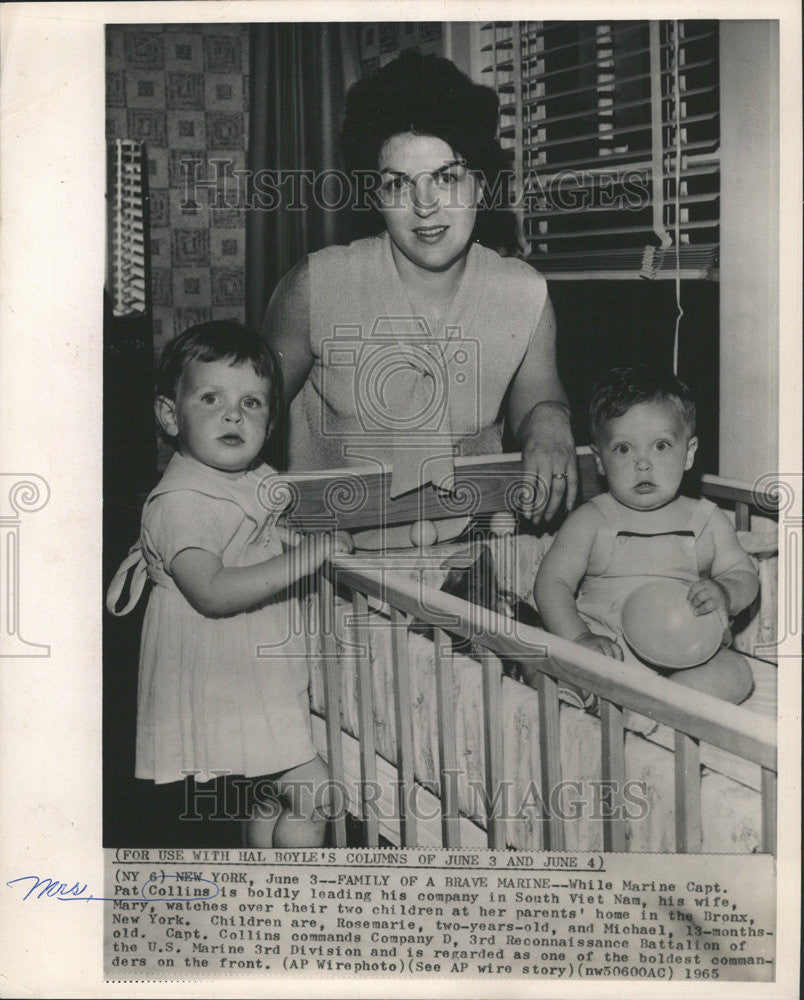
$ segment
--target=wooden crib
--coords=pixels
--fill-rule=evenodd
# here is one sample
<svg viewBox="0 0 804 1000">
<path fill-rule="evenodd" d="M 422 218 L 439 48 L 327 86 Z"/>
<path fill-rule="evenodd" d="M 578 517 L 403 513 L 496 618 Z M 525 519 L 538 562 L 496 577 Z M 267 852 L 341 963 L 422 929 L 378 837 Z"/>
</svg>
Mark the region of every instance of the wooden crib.
<svg viewBox="0 0 804 1000">
<path fill-rule="evenodd" d="M 357 788 L 356 796 L 347 794 L 350 809 L 362 820 L 368 846 L 386 841 L 402 845 L 511 847 L 506 837 L 505 797 L 500 792 L 503 769 L 503 682 L 510 702 L 510 681 L 502 676 L 501 656 L 537 667 L 539 785 L 544 796 L 573 776 L 562 773 L 559 686 L 567 682 L 599 696 L 600 783 L 608 790 L 607 807 L 600 819 L 603 850 L 626 851 L 626 718 L 630 712 L 670 728 L 676 852 L 694 852 L 702 850 L 702 751 L 714 748 L 753 766 L 759 776 L 755 785 L 761 811 L 757 850 L 774 853 L 776 841 L 776 719 L 700 694 L 628 664 L 617 662 L 522 623 L 512 629 L 510 619 L 425 585 L 400 570 L 409 554 L 358 554 L 334 558 L 314 590 L 315 612 L 306 624 L 319 635 L 310 649 L 324 686 L 323 719 L 314 718 L 314 734 L 336 788 Z M 291 478 L 288 522 L 301 529 L 337 527 L 352 530 L 381 523 L 396 524 L 513 509 L 532 485 L 523 478 L 518 455 L 458 461 L 455 491 L 449 498 L 427 489 L 389 501 L 387 473 L 351 470 Z M 461 816 L 458 788 L 462 765 L 456 750 L 453 635 L 471 639 L 482 676 L 482 818 Z M 414 768 L 414 727 L 411 709 L 410 625 L 413 620 L 433 625 L 438 781 L 427 785 Z M 378 754 L 369 625 L 378 608 L 388 623 L 395 739 L 392 753 Z M 701 492 L 733 512 L 736 528 L 748 531 L 754 511 L 771 518 L 777 508 L 774 496 L 707 476 Z M 356 732 L 346 731 L 336 619 L 346 594 L 350 604 L 357 721 Z M 565 817 L 547 808 L 541 818 L 540 847 L 552 850 L 568 849 Z M 579 455 L 583 499 L 600 490 L 590 455 Z M 341 810 L 334 821 L 335 846 L 346 846 L 346 818 Z M 393 818 L 389 821 L 388 801 L 393 798 Z"/>
</svg>

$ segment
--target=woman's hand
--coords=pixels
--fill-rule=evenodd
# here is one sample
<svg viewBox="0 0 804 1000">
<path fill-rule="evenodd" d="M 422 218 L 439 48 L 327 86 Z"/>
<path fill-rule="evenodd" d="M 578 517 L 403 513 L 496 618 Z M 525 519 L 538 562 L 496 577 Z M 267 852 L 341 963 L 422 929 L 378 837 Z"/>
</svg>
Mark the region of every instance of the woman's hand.
<svg viewBox="0 0 804 1000">
<path fill-rule="evenodd" d="M 543 518 L 549 519 L 555 515 L 563 501 L 568 511 L 573 508 L 577 494 L 578 478 L 574 441 L 571 429 L 569 409 L 556 367 L 555 348 L 556 325 L 554 311 L 548 298 L 525 355 L 510 388 L 508 403 L 508 415 L 511 427 L 520 443 L 525 474 L 536 477 L 534 495 L 522 507 L 522 513 L 536 524 Z"/>
<path fill-rule="evenodd" d="M 575 503 L 578 487 L 578 473 L 574 441 L 571 429 L 568 405 L 559 402 L 545 401 L 535 405 L 520 426 L 519 435 L 521 444 L 523 471 L 529 476 L 535 476 L 535 490 L 532 503 L 524 505 L 523 514 L 537 524 L 543 517 L 549 521 L 557 512 L 563 502 L 567 510 L 571 510 Z"/>
</svg>

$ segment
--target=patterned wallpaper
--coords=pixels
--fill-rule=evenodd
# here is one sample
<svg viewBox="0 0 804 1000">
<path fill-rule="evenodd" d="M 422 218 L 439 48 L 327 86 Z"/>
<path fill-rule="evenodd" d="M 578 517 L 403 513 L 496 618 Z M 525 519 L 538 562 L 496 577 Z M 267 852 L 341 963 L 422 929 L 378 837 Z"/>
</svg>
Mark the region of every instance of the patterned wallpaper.
<svg viewBox="0 0 804 1000">
<path fill-rule="evenodd" d="M 383 65 L 390 61 L 406 48 L 415 47 L 424 53 L 443 54 L 442 22 L 378 22 L 360 24 L 359 49 L 361 74 L 365 77 L 373 75 Z"/>
<path fill-rule="evenodd" d="M 165 342 L 193 323 L 215 318 L 245 319 L 245 224 L 244 192 L 232 170 L 245 170 L 248 138 L 249 32 L 248 24 L 107 25 L 106 31 L 106 137 L 135 139 L 147 142 L 149 173 L 152 287 L 155 350 L 158 354 Z M 413 45 L 425 52 L 443 53 L 441 22 L 377 22 L 358 25 L 361 72 L 369 76 L 404 49 Z M 186 189 L 188 175 L 204 182 L 188 200 Z"/>
<path fill-rule="evenodd" d="M 245 209 L 238 206 L 240 194 L 232 170 L 244 169 L 248 135 L 248 25 L 218 23 L 199 25 L 108 25 L 106 30 L 107 108 L 107 137 L 137 139 L 147 142 L 150 200 L 152 287 L 155 350 L 188 326 L 209 319 L 230 318 L 245 319 Z M 202 185 L 187 199 L 187 177 L 215 184 L 215 190 Z"/>
</svg>

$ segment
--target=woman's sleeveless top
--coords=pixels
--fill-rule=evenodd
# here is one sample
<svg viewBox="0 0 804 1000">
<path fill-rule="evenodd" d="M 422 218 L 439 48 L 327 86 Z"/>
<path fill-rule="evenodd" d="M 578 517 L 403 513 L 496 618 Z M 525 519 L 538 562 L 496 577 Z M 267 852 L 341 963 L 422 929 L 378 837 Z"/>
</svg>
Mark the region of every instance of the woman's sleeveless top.
<svg viewBox="0 0 804 1000">
<path fill-rule="evenodd" d="M 525 262 L 504 258 L 478 244 L 471 244 L 462 280 L 438 330 L 430 330 L 425 319 L 414 314 L 396 268 L 388 234 L 330 248 L 309 256 L 310 312 L 310 348 L 315 361 L 304 386 L 291 404 L 289 447 L 291 472 L 348 466 L 393 467 L 392 496 L 430 482 L 449 487 L 453 456 L 501 452 L 501 411 L 505 394 L 540 320 L 547 296 L 546 281 Z"/>
</svg>

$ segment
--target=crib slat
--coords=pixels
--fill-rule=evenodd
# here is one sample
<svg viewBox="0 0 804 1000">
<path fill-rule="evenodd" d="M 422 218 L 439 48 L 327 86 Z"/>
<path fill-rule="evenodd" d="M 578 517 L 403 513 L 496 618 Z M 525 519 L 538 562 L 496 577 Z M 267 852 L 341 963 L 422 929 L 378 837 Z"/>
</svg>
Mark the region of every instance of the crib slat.
<svg viewBox="0 0 804 1000">
<path fill-rule="evenodd" d="M 749 531 L 751 523 L 751 513 L 750 506 L 747 502 L 737 501 L 735 504 L 735 529 L 739 531 Z"/>
<path fill-rule="evenodd" d="M 456 743 L 455 697 L 454 691 L 451 640 L 444 630 L 436 627 L 434 633 L 435 667 L 437 699 L 437 708 L 442 816 L 442 838 L 444 847 L 460 847 L 458 787 L 458 769 Z"/>
<path fill-rule="evenodd" d="M 761 805 L 762 815 L 761 852 L 775 854 L 777 838 L 777 773 L 766 768 L 761 768 Z"/>
<path fill-rule="evenodd" d="M 356 647 L 358 691 L 358 718 L 359 722 L 362 816 L 365 826 L 366 846 L 379 846 L 379 826 L 375 796 L 372 791 L 377 785 L 373 687 L 369 640 L 367 596 L 357 590 L 353 590 L 354 636 Z"/>
<path fill-rule="evenodd" d="M 681 732 L 675 731 L 675 800 L 676 822 L 676 852 L 681 853 L 700 853 L 702 840 L 701 825 L 701 801 L 700 750 L 698 741 Z"/>
<path fill-rule="evenodd" d="M 485 758 L 485 790 L 487 821 L 487 839 L 489 848 L 504 849 L 506 845 L 505 830 L 505 804 L 507 796 L 502 793 L 503 736 L 502 721 L 502 676 L 500 660 L 484 650 L 481 662 L 483 701 L 484 708 L 483 723 Z"/>
<path fill-rule="evenodd" d="M 602 779 L 611 793 L 609 798 L 611 815 L 603 815 L 603 834 L 604 850 L 611 852 L 622 852 L 626 850 L 623 789 L 625 780 L 625 738 L 623 722 L 623 710 L 618 706 L 605 700 L 601 702 Z M 610 811 L 606 807 L 605 814 Z"/>
<path fill-rule="evenodd" d="M 413 795 L 415 790 L 410 679 L 409 670 L 407 616 L 395 608 L 391 608 L 392 641 L 392 655 L 397 751 L 398 803 L 400 819 L 400 842 L 402 846 L 415 846 L 417 842 L 417 829 Z"/>
<path fill-rule="evenodd" d="M 558 793 L 561 777 L 558 686 L 555 680 L 547 674 L 539 673 L 537 677 L 537 687 L 539 699 L 539 732 L 541 771 L 541 790 L 543 805 L 547 812 L 543 826 L 544 832 L 543 836 L 544 850 L 564 850 L 564 830 L 561 817 L 555 814 L 550 801 Z"/>
<path fill-rule="evenodd" d="M 325 714 L 329 776 L 335 789 L 345 788 L 345 774 L 343 756 L 340 695 L 341 679 L 334 632 L 335 611 L 333 583 L 321 573 L 318 583 L 318 602 L 319 622 L 324 660 L 323 669 L 325 693 Z M 343 847 L 347 846 L 345 802 L 334 802 L 335 813 L 332 823 L 334 846 Z"/>
</svg>

